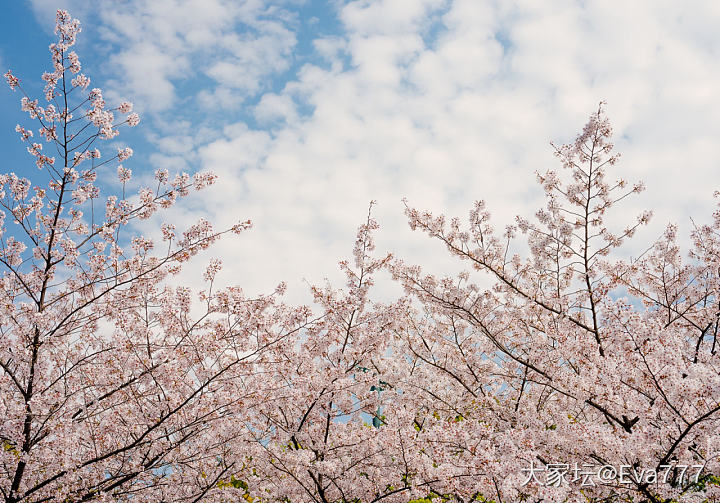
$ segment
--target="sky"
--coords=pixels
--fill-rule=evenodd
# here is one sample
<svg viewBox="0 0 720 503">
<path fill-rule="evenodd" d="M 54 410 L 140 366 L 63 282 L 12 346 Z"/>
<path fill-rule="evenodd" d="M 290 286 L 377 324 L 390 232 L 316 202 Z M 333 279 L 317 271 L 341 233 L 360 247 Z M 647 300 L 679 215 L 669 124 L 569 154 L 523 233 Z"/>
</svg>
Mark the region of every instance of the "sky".
<svg viewBox="0 0 720 503">
<path fill-rule="evenodd" d="M 646 208 L 655 211 L 652 221 L 622 251 L 635 257 L 659 236 L 668 223 L 678 223 L 684 244 L 693 223 L 707 223 L 717 205 L 712 193 L 720 188 L 720 169 L 716 148 L 720 134 L 720 3 L 703 0 L 672 1 L 400 0 L 229 0 L 32 0 L 5 3 L 0 21 L 0 68 L 11 68 L 27 88 L 41 92 L 40 74 L 48 68 L 55 9 L 66 9 L 84 25 L 76 48 L 86 73 L 110 102 L 133 101 L 142 123 L 132 130 L 123 130 L 116 143 L 133 147 L 136 155 L 126 163 L 141 184 L 156 168 L 193 172 L 210 169 L 220 176 L 218 184 L 188 199 L 163 217 L 181 225 L 204 216 L 220 229 L 249 218 L 255 227 L 241 236 L 228 237 L 192 262 L 182 281 L 200 286 L 203 266 L 214 256 L 224 260 L 219 283 L 240 286 L 249 294 L 270 293 L 281 280 L 287 282 L 289 301 L 309 302 L 308 284 L 343 284 L 336 262 L 351 256 L 356 230 L 366 217 L 371 199 L 378 201 L 372 212 L 381 227 L 376 236 L 378 256 L 387 252 L 439 275 L 461 268 L 438 242 L 409 229 L 403 204 L 465 219 L 475 200 L 485 200 L 498 228 L 513 223 L 515 215 L 530 217 L 545 204 L 534 173 L 560 168 L 550 143 L 570 143 L 602 100 L 614 128 L 616 148 L 623 156 L 608 176 L 646 182 L 646 192 L 625 201 L 608 222 L 621 227 Z M 12 129 L 28 122 L 19 111 L 19 94 L 0 89 L 0 143 L 8 170 L 31 177 L 35 167 Z M 401 290 L 381 277 L 379 297 L 393 296 Z M 137 230 L 150 235 L 157 234 L 158 219 Z"/>
</svg>

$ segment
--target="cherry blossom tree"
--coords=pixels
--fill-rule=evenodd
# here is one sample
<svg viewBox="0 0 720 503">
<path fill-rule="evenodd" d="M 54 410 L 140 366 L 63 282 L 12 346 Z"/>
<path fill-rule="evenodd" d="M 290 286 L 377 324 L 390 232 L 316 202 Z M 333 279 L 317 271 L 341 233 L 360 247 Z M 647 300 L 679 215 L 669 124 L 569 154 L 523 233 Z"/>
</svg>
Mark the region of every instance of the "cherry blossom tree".
<svg viewBox="0 0 720 503">
<path fill-rule="evenodd" d="M 477 500 L 512 501 L 719 501 L 718 457 L 720 453 L 720 377 L 717 341 L 720 306 L 720 210 L 715 212 L 712 224 L 698 227 L 692 232 L 693 248 L 685 261 L 675 240 L 676 228 L 670 225 L 663 237 L 638 259 L 622 260 L 616 250 L 651 218 L 648 211 L 615 233 L 605 224 L 609 214 L 623 198 L 643 190 L 640 183 L 629 188 L 624 180 L 609 181 L 608 174 L 619 158 L 610 142 L 612 131 L 600 105 L 574 143 L 554 148 L 564 170 L 536 175 L 547 196 L 547 206 L 536 213 L 536 224 L 520 217 L 500 235 L 494 230 L 483 201 L 473 207 L 466 230 L 456 217 L 450 220 L 411 208 L 407 209 L 410 226 L 442 242 L 452 255 L 471 264 L 474 270 L 488 274 L 493 286 L 483 287 L 466 272 L 455 278 L 424 275 L 419 267 L 396 261 L 391 267 L 393 274 L 424 307 L 398 333 L 404 343 L 395 350 L 406 357 L 406 369 L 393 384 L 403 388 L 418 412 L 414 479 L 429 482 L 433 493 L 461 501 Z M 520 249 L 513 239 L 519 231 L 525 236 L 529 252 L 525 258 L 511 250 Z"/>
<path fill-rule="evenodd" d="M 11 173 L 0 176 L 0 262 L 1 274 L 0 331 L 0 493 L 5 502 L 113 500 L 144 501 L 196 501 L 227 496 L 218 483 L 236 468 L 227 456 L 227 444 L 241 433 L 231 416 L 245 398 L 235 384 L 252 371 L 252 363 L 265 347 L 297 332 L 306 323 L 305 312 L 278 305 L 275 294 L 254 299 L 246 298 L 238 287 L 213 292 L 213 280 L 221 264 L 213 260 L 205 274 L 207 288 L 195 297 L 187 287 L 170 288 L 165 280 L 181 271 L 181 265 L 227 232 L 239 233 L 250 226 L 249 220 L 218 232 L 204 218 L 177 235 L 173 224 L 162 224 L 159 243 L 133 232 L 133 221 L 150 218 L 190 192 L 214 183 L 213 173 L 171 176 L 164 170 L 155 172 L 155 188 L 143 187 L 130 196 L 131 170 L 122 165 L 134 152 L 125 146 L 101 157 L 99 143 L 116 138 L 121 126 L 136 126 L 140 120 L 128 101 L 109 109 L 99 89 L 91 89 L 73 47 L 81 25 L 65 11 L 57 11 L 57 42 L 51 45 L 52 69 L 43 75 L 45 105 L 27 96 L 18 78 L 9 71 L 4 75 L 11 89 L 23 92 L 22 107 L 38 128 L 16 127 L 37 167 L 29 179 Z M 102 194 L 113 175 L 115 169 L 123 197 Z"/>
<path fill-rule="evenodd" d="M 622 260 L 618 248 L 652 217 L 646 211 L 618 231 L 611 231 L 604 221 L 620 201 L 643 190 L 641 183 L 629 187 L 623 179 L 608 183 L 608 171 L 619 161 L 610 142 L 612 130 L 600 106 L 573 144 L 554 147 L 565 172 L 537 174 L 548 200 L 534 223 L 522 218 L 498 236 L 482 201 L 471 210 L 469 230 L 463 230 L 459 221 L 408 208 L 409 224 L 440 240 L 452 254 L 471 263 L 476 271 L 490 273 L 491 286 L 483 287 L 466 272 L 455 278 L 424 275 L 421 269 L 387 257 L 373 258 L 372 232 L 378 226 L 370 217 L 357 233 L 354 267 L 342 261 L 348 291 L 313 288 L 321 318 L 297 340 L 274 346 L 262 355 L 258 373 L 243 382 L 264 395 L 246 419 L 253 446 L 234 449 L 244 455 L 234 481 L 249 496 L 264 500 L 332 502 L 411 501 L 635 501 L 717 501 L 720 496 L 718 481 L 720 382 L 716 361 L 718 314 L 720 209 L 711 224 L 695 228 L 689 261 L 683 263 L 673 226 L 637 260 Z M 372 276 L 385 266 L 412 296 L 386 306 L 369 301 Z M 528 258 L 512 252 L 518 231 L 527 237 Z"/>
<path fill-rule="evenodd" d="M 573 144 L 554 147 L 563 169 L 536 175 L 548 199 L 533 221 L 521 218 L 498 234 L 482 201 L 474 205 L 467 225 L 407 206 L 409 225 L 442 242 L 449 252 L 474 268 L 455 277 L 435 277 L 388 255 L 375 258 L 372 234 L 379 226 L 369 215 L 358 231 L 352 261 L 341 262 L 346 288 L 312 287 L 317 311 L 282 304 L 283 284 L 273 294 L 248 299 L 239 287 L 213 288 L 221 262 L 213 259 L 205 271 L 203 291 L 169 285 L 189 259 L 227 233 L 240 233 L 250 226 L 249 220 L 218 232 L 204 218 L 180 233 L 171 223 L 160 223 L 156 240 L 140 235 L 135 221 L 156 218 L 179 199 L 214 182 L 212 173 L 177 174 L 156 170 L 153 188 L 141 186 L 124 165 L 134 152 L 125 145 L 101 156 L 99 145 L 140 122 L 128 101 L 109 109 L 100 90 L 92 87 L 72 49 L 81 26 L 66 11 L 58 11 L 51 72 L 45 72 L 44 106 L 26 94 L 17 76 L 8 71 L 4 76 L 36 126 L 15 128 L 35 163 L 32 176 L 0 175 L 0 331 L 0 492 L 5 502 L 80 501 L 267 501 L 332 503 L 415 502 L 639 502 L 720 501 L 720 374 L 717 337 L 720 319 L 720 208 L 709 224 L 694 227 L 690 255 L 681 254 L 674 225 L 638 259 L 626 260 L 620 248 L 651 216 L 647 211 L 616 231 L 606 221 L 622 200 L 644 189 L 608 177 L 619 158 L 613 151 L 611 127 L 600 106 Z M 371 301 L 374 277 L 385 269 L 406 288 L 407 296 L 386 304 Z"/>
<path fill-rule="evenodd" d="M 256 435 L 253 452 L 247 457 L 243 482 L 250 488 L 249 494 L 267 500 L 332 502 L 408 501 L 411 487 L 408 479 L 409 467 L 404 458 L 406 447 L 411 445 L 412 421 L 398 414 L 398 394 L 382 377 L 391 374 L 395 359 L 391 351 L 391 344 L 408 305 L 404 299 L 388 306 L 370 301 L 374 275 L 390 261 L 391 255 L 374 259 L 372 232 L 379 227 L 369 214 L 367 220 L 358 230 L 352 261 L 341 261 L 340 266 L 347 280 L 345 291 L 332 288 L 329 284 L 322 288 L 312 286 L 315 302 L 319 306 L 318 321 L 308 328 L 301 339 L 274 345 L 265 352 L 253 380 L 245 381 L 251 389 L 262 390 L 265 399 L 254 405 L 247 425 Z M 247 454 L 248 448 L 237 449 Z"/>
</svg>

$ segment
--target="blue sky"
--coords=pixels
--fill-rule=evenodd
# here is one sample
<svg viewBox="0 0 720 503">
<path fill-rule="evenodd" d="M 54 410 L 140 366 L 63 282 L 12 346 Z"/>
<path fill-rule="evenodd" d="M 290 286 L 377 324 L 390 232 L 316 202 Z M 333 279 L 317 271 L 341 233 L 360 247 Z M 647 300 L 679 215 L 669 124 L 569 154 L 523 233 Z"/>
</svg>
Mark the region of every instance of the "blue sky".
<svg viewBox="0 0 720 503">
<path fill-rule="evenodd" d="M 48 68 L 55 9 L 67 9 L 84 24 L 77 48 L 85 72 L 110 100 L 132 100 L 143 120 L 135 130 L 124 130 L 117 141 L 132 147 L 136 154 L 126 165 L 141 179 L 160 167 L 175 171 L 213 170 L 221 177 L 218 185 L 174 209 L 165 219 L 183 222 L 203 215 L 221 227 L 249 217 L 256 226 L 250 233 L 225 240 L 194 263 L 184 280 L 197 285 L 202 265 L 212 255 L 224 259 L 223 283 L 242 285 L 249 293 L 270 292 L 279 281 L 288 281 L 290 298 L 307 300 L 305 280 L 318 284 L 325 276 L 338 281 L 336 262 L 350 254 L 356 228 L 364 219 L 370 200 L 379 200 L 373 214 L 379 220 L 378 253 L 388 251 L 435 272 L 457 270 L 441 246 L 408 229 L 401 199 L 421 208 L 464 217 L 476 199 L 485 199 L 500 228 L 519 214 L 530 216 L 544 203 L 533 172 L 558 168 L 549 143 L 571 141 L 601 100 L 605 100 L 623 158 L 612 176 L 645 182 L 648 190 L 609 218 L 612 225 L 621 225 L 647 207 L 656 211 L 653 221 L 625 250 L 629 256 L 646 248 L 668 222 L 678 222 L 681 237 L 690 231 L 690 220 L 707 221 L 714 206 L 712 192 L 720 188 L 716 147 L 720 132 L 720 64 L 720 4 L 700 0 L 683 2 L 640 0 L 630 3 L 612 1 L 360 0 L 353 1 L 95 0 L 33 0 L 25 3 L 9 2 L 3 7 L 0 66 L 14 70 L 28 90 L 41 91 L 40 74 Z M 0 135 L 7 171 L 32 174 L 35 169 L 13 131 L 16 123 L 28 124 L 19 111 L 19 94 L 0 90 Z M 140 231 L 155 234 L 160 221 L 152 221 Z"/>
</svg>

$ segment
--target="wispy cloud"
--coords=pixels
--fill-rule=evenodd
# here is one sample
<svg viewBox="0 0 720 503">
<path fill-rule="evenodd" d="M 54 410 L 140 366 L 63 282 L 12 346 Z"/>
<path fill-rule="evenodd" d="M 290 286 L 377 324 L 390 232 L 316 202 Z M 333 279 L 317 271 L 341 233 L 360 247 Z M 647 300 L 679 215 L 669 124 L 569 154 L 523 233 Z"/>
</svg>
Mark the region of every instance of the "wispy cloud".
<svg viewBox="0 0 720 503">
<path fill-rule="evenodd" d="M 240 2 L 229 0 L 155 0 L 151 2 L 134 1 L 121 3 L 105 0 L 96 1 L 96 10 L 89 14 L 85 0 L 71 0 L 69 7 L 92 16 L 98 16 L 100 24 L 98 34 L 104 44 L 112 46 L 108 62 L 116 79 L 112 87 L 115 92 L 131 94 L 146 110 L 161 111 L 180 106 L 189 107 L 198 96 L 203 109 L 221 109 L 240 104 L 247 96 L 255 94 L 266 86 L 268 77 L 289 67 L 288 59 L 296 41 L 294 32 L 289 27 L 294 21 L 292 14 L 270 2 L 255 0 Z M 57 7 L 58 2 L 46 0 L 33 0 L 37 12 L 44 18 Z M 178 85 L 184 89 L 179 94 Z"/>
</svg>

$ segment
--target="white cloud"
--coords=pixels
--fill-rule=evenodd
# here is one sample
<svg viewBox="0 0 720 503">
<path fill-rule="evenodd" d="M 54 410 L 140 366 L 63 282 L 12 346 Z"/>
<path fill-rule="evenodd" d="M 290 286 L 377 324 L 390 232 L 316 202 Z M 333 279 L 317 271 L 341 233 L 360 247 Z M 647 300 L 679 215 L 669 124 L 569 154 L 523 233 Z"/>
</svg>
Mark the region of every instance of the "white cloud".
<svg viewBox="0 0 720 503">
<path fill-rule="evenodd" d="M 511 222 L 517 212 L 530 217 L 543 202 L 533 172 L 559 168 L 548 142 L 570 142 L 603 98 L 624 158 L 611 176 L 646 180 L 647 193 L 627 201 L 611 220 L 613 224 L 648 207 L 656 210 L 655 224 L 636 238 L 643 244 L 658 235 L 663 224 L 675 220 L 687 234 L 690 215 L 703 222 L 713 207 L 712 191 L 719 188 L 714 148 L 720 135 L 720 102 L 714 98 L 720 82 L 718 23 L 720 8 L 712 2 L 641 1 L 622 4 L 601 1 L 515 2 L 362 0 L 339 6 L 345 32 L 312 42 L 323 66 L 305 65 L 281 91 L 269 89 L 254 108 L 254 116 L 268 131 L 254 131 L 241 124 L 211 134 L 166 133 L 164 162 L 172 163 L 176 156 L 193 158 L 221 175 L 221 182 L 193 203 L 192 209 L 210 214 L 225 226 L 242 217 L 254 219 L 256 227 L 241 238 L 223 241 L 213 254 L 226 257 L 225 281 L 243 284 L 251 292 L 270 291 L 279 280 L 289 280 L 292 295 L 303 296 L 302 277 L 318 282 L 325 274 L 337 279 L 335 263 L 350 253 L 357 225 L 363 221 L 370 199 L 379 199 L 375 214 L 383 227 L 378 236 L 378 252 L 389 250 L 440 271 L 453 269 L 442 246 L 408 230 L 400 200 L 405 195 L 413 205 L 464 217 L 475 199 L 486 199 L 498 225 Z M 220 45 L 225 56 L 209 60 L 202 70 L 215 82 L 198 98 L 227 108 L 248 106 L 241 97 L 261 89 L 263 77 L 286 69 L 295 38 L 290 15 L 253 2 L 241 4 L 163 1 L 126 21 L 103 19 L 113 27 L 125 25 L 130 48 L 116 58 L 144 53 L 150 62 L 160 50 L 171 63 L 149 71 L 158 93 L 173 101 L 174 80 L 192 64 L 182 56 L 191 48 L 201 53 Z M 238 22 L 253 29 L 240 35 L 233 32 Z M 156 107 L 170 106 L 157 95 Z M 131 72 L 124 82 L 137 86 Z M 192 152 L 185 152 L 179 145 L 192 145 Z"/>
<path fill-rule="evenodd" d="M 243 101 L 243 95 L 253 94 L 263 87 L 263 81 L 274 73 L 288 68 L 290 53 L 296 42 L 294 33 L 285 26 L 293 21 L 288 13 L 267 1 L 253 0 L 240 3 L 230 0 L 165 0 L 118 2 L 99 0 L 90 12 L 87 0 L 70 0 L 68 8 L 74 16 L 98 14 L 100 22 L 98 31 L 105 44 L 113 44 L 115 50 L 109 61 L 117 78 L 107 95 L 112 98 L 129 94 L 144 110 L 163 111 L 176 107 L 190 96 L 177 97 L 177 83 L 206 76 L 198 102 L 217 110 L 228 104 L 236 106 Z M 46 25 L 50 25 L 49 18 L 60 4 L 57 0 L 32 0 L 35 10 Z"/>
<path fill-rule="evenodd" d="M 289 95 L 278 95 L 273 93 L 269 93 L 264 95 L 256 107 L 254 112 L 256 119 L 263 123 L 271 123 L 275 121 L 293 122 L 298 119 L 297 109 L 294 101 Z"/>
<path fill-rule="evenodd" d="M 433 10 L 441 8 L 447 2 L 443 0 L 355 0 L 344 6 L 340 16 L 349 31 L 362 37 L 367 36 L 384 34 L 395 35 L 399 33 L 416 32 L 423 27 L 428 16 Z"/>
<path fill-rule="evenodd" d="M 380 249 L 389 249 L 438 271 L 449 267 L 442 247 L 408 231 L 399 201 L 404 196 L 418 206 L 465 216 L 474 199 L 485 198 L 500 224 L 511 223 L 516 212 L 530 216 L 543 202 L 533 171 L 558 168 L 548 141 L 571 141 L 602 98 L 609 101 L 608 112 L 616 128 L 616 139 L 625 156 L 613 176 L 646 180 L 648 191 L 615 214 L 612 224 L 649 206 L 657 211 L 656 224 L 640 234 L 637 250 L 654 237 L 668 220 L 679 221 L 686 232 L 690 215 L 707 219 L 711 206 L 715 166 L 711 150 L 720 129 L 716 119 L 720 107 L 711 98 L 720 81 L 713 55 L 718 45 L 709 28 L 718 16 L 715 7 L 693 14 L 693 21 L 707 27 L 697 32 L 688 26 L 687 8 L 667 2 L 662 9 L 649 2 L 616 9 L 603 2 L 515 3 L 512 8 L 487 2 L 457 1 L 447 4 L 443 2 L 352 2 L 340 13 L 348 31 L 345 39 L 316 40 L 316 47 L 331 61 L 345 50 L 352 63 L 351 69 L 306 67 L 283 94 L 266 96 L 255 111 L 260 117 L 279 116 L 301 95 L 315 108 L 312 116 L 304 122 L 289 121 L 268 144 L 262 167 L 242 174 L 247 184 L 239 205 L 259 223 L 246 238 L 251 259 L 236 267 L 254 286 L 270 278 L 295 280 L 302 275 L 316 280 L 332 272 L 334 262 L 349 252 L 355 227 L 362 221 L 369 199 L 380 199 L 376 213 L 384 227 L 379 236 Z M 224 158 L 239 155 L 223 147 L 239 139 L 228 138 L 206 148 L 215 155 L 204 164 L 229 176 Z M 424 42 L 425 19 L 440 12 L 443 25 L 430 45 Z"/>
</svg>

